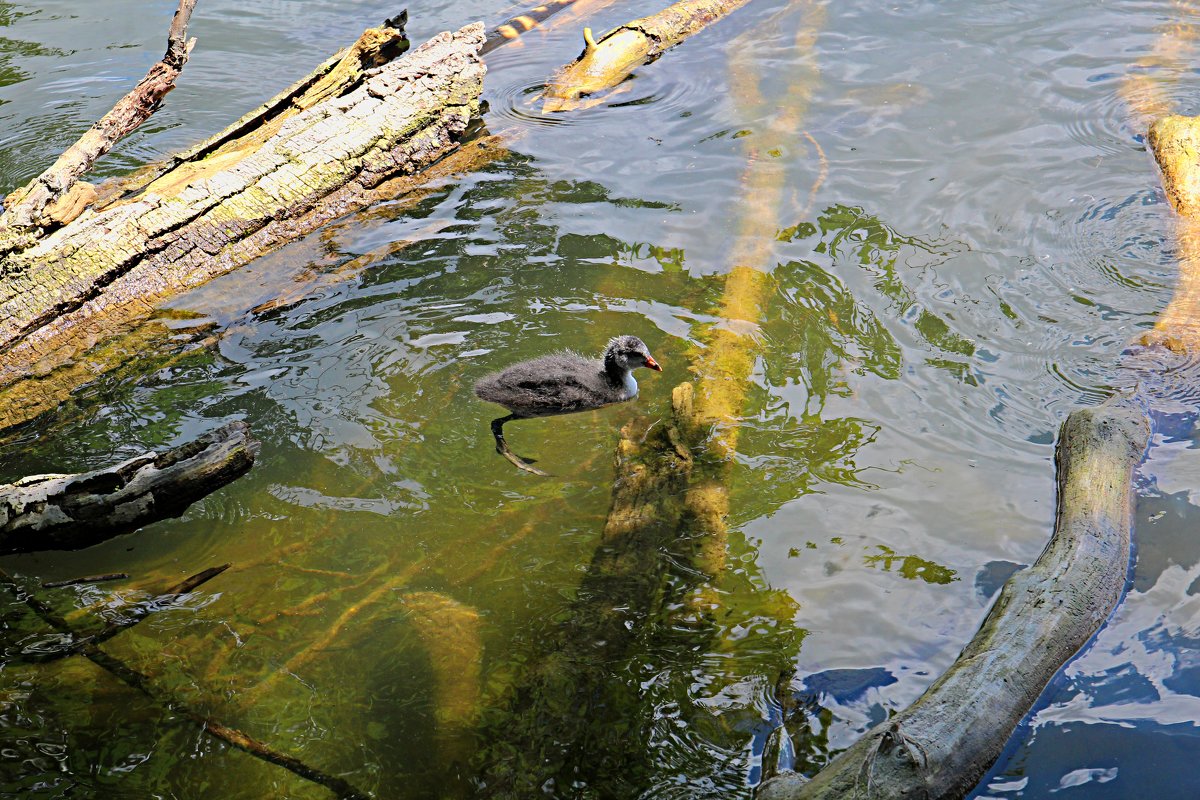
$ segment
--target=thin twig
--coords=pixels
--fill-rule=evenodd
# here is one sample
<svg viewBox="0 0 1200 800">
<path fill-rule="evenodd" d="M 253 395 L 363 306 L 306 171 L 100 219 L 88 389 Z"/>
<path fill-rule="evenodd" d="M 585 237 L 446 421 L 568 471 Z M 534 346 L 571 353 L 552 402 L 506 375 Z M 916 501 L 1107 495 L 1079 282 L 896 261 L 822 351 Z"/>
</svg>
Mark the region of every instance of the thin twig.
<svg viewBox="0 0 1200 800">
<path fill-rule="evenodd" d="M 128 579 L 130 576 L 126 573 L 113 573 L 107 574 L 82 577 L 71 579 L 45 582 L 41 583 L 41 588 L 59 588 L 76 585 L 97 583 Z"/>
</svg>

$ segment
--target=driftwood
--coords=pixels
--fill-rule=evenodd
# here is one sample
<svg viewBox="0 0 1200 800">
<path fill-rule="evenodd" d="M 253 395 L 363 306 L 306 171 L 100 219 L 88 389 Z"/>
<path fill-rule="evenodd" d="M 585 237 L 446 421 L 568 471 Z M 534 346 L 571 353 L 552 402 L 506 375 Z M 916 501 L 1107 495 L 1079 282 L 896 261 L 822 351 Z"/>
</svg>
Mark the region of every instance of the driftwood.
<svg viewBox="0 0 1200 800">
<path fill-rule="evenodd" d="M 681 0 L 673 5 L 653 15 L 632 21 L 611 31 L 598 40 L 594 39 L 590 28 L 584 28 L 585 49 L 575 61 L 563 67 L 543 92 L 543 110 L 549 112 L 570 110 L 590 105 L 581 99 L 612 88 L 626 79 L 634 69 L 659 57 L 667 50 L 745 4 L 749 0 Z"/>
<path fill-rule="evenodd" d="M 106 189 L 79 217 L 0 261 L 0 387 L 63 364 L 104 337 L 147 315 L 156 301 L 199 284 L 376 199 L 372 191 L 392 177 L 413 173 L 449 152 L 477 114 L 484 67 L 476 52 L 484 41 L 482 24 L 440 35 L 402 58 L 390 58 L 404 36 L 393 29 L 369 29 L 351 50 L 208 141 L 162 165 L 158 165 Z"/>
<path fill-rule="evenodd" d="M 0 553 L 83 548 L 162 519 L 180 515 L 192 503 L 245 473 L 252 465 L 259 449 L 243 422 L 235 422 L 162 454 L 147 453 L 111 467 L 81 474 L 31 476 L 0 488 Z"/>
<path fill-rule="evenodd" d="M 1112 400 L 1104 406 L 1073 412 L 1062 426 L 1056 452 L 1058 476 L 1057 513 L 1053 537 L 1034 565 L 1009 579 L 979 631 L 950 668 L 911 706 L 873 729 L 804 785 L 783 776 L 762 786 L 760 800 L 909 797 L 936 800 L 965 797 L 1000 753 L 1010 732 L 1031 707 L 1051 677 L 1097 630 L 1122 596 L 1129 564 L 1132 520 L 1132 475 L 1149 443 L 1150 423 L 1144 411 Z"/>
</svg>

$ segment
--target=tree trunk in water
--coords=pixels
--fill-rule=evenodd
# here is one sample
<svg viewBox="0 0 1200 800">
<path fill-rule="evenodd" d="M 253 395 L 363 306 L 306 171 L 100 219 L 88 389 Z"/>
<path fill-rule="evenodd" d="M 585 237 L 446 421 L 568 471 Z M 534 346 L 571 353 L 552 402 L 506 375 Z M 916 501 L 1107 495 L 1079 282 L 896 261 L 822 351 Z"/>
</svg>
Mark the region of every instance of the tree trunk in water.
<svg viewBox="0 0 1200 800">
<path fill-rule="evenodd" d="M 1056 452 L 1058 479 L 1057 515 L 1053 537 L 1035 564 L 1009 579 L 980 629 L 955 662 L 914 704 L 873 729 L 804 785 L 782 777 L 766 783 L 759 793 L 760 800 L 795 800 L 908 797 L 935 800 L 964 797 L 996 759 L 1012 731 L 1062 664 L 1082 647 L 1106 619 L 1122 595 L 1129 566 L 1133 499 L 1130 480 L 1147 446 L 1151 427 L 1145 413 L 1116 399 L 1100 407 L 1073 412 L 1062 426 Z"/>
</svg>

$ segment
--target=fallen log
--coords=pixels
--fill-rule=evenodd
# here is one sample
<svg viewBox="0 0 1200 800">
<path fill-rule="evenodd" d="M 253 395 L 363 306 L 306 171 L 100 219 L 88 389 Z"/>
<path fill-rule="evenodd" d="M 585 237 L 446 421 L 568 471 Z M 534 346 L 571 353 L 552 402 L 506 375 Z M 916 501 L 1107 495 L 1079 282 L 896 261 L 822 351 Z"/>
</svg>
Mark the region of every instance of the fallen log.
<svg viewBox="0 0 1200 800">
<path fill-rule="evenodd" d="M 1133 504 L 1132 475 L 1148 445 L 1151 427 L 1146 412 L 1119 397 L 1101 406 L 1073 412 L 1062 426 L 1056 451 L 1057 509 L 1054 533 L 1037 562 L 1008 580 L 980 629 L 953 664 L 914 704 L 872 729 L 804 785 L 786 773 L 762 785 L 759 800 L 793 800 L 912 797 L 933 800 L 965 797 L 999 754 L 1012 731 L 1060 667 L 1087 642 L 1112 611 L 1123 593 L 1129 567 Z"/>
<path fill-rule="evenodd" d="M 674 46 L 745 4 L 749 0 L 682 0 L 655 14 L 635 20 L 614 29 L 598 40 L 594 39 L 590 28 L 584 28 L 585 49 L 575 61 L 563 67 L 543 91 L 543 111 L 552 112 L 582 108 L 595 103 L 585 102 L 581 99 L 612 88 L 624 81 L 637 67 L 652 61 Z"/>
<path fill-rule="evenodd" d="M 191 504 L 245 473 L 253 464 L 259 444 L 250 437 L 246 423 L 235 422 L 162 454 L 148 453 L 104 469 L 79 474 L 31 476 L 0 488 L 0 553 L 81 549 L 159 520 L 180 515 Z"/>
<path fill-rule="evenodd" d="M 73 221 L 0 260 L 0 386 L 30 374 L 43 374 L 133 321 L 146 317 L 156 301 L 206 281 L 376 199 L 371 191 L 397 175 L 413 174 L 452 150 L 478 111 L 484 66 L 477 53 L 484 40 L 482 24 L 438 36 L 400 59 L 388 55 L 404 36 L 393 29 L 369 29 L 352 50 L 215 137 L 173 160 L 166 169 L 155 167 L 115 186 Z"/>
</svg>

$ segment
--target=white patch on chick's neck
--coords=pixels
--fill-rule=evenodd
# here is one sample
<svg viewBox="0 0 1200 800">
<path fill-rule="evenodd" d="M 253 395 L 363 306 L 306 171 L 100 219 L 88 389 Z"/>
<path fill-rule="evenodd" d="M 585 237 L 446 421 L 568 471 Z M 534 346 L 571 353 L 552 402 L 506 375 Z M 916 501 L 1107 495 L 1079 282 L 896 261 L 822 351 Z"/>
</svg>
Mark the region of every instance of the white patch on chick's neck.
<svg viewBox="0 0 1200 800">
<path fill-rule="evenodd" d="M 638 396 L 638 385 L 633 375 L 632 371 L 626 371 L 624 375 L 623 381 L 624 393 L 627 400 Z"/>
</svg>

